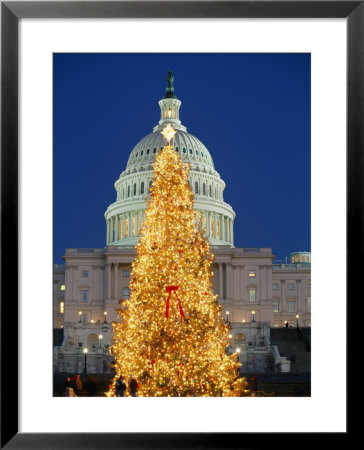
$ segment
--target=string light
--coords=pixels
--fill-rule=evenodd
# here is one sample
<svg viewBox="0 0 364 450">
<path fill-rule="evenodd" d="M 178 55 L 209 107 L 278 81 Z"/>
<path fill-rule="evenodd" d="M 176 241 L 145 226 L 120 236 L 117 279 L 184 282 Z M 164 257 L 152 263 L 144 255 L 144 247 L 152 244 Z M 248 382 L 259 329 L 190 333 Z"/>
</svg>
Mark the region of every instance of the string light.
<svg viewBox="0 0 364 450">
<path fill-rule="evenodd" d="M 241 365 L 236 359 L 236 354 L 230 355 L 225 351 L 230 344 L 229 327 L 221 316 L 221 308 L 213 291 L 211 268 L 213 258 L 208 240 L 204 238 L 201 216 L 198 220 L 193 205 L 193 195 L 188 181 L 189 165 L 185 164 L 169 143 L 157 155 L 153 165 L 154 177 L 144 223 L 140 232 L 140 239 L 136 247 L 137 255 L 132 265 L 130 284 L 131 293 L 128 301 L 118 309 L 119 321 L 113 323 L 114 334 L 111 350 L 115 360 L 115 377 L 106 396 L 115 396 L 115 382 L 122 375 L 127 382 L 134 377 L 139 383 L 138 395 L 147 397 L 212 396 L 242 396 L 247 384 L 245 379 L 237 377 L 237 370 Z M 171 127 L 163 133 L 169 141 L 173 138 L 175 130 Z"/>
</svg>

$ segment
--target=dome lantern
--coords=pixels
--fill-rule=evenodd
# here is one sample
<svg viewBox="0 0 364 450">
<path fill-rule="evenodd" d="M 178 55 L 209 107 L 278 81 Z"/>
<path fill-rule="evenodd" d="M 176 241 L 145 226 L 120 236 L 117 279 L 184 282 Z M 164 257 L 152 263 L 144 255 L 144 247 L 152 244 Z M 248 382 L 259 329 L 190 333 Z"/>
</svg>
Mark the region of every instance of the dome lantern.
<svg viewBox="0 0 364 450">
<path fill-rule="evenodd" d="M 156 127 L 154 127 L 153 131 L 159 130 L 165 127 L 169 122 L 177 129 L 185 131 L 188 130 L 181 123 L 179 119 L 179 109 L 181 105 L 181 101 L 175 96 L 173 83 L 174 77 L 172 70 L 169 70 L 167 77 L 167 84 L 165 96 L 159 101 L 159 105 L 161 109 L 161 119 Z"/>
</svg>

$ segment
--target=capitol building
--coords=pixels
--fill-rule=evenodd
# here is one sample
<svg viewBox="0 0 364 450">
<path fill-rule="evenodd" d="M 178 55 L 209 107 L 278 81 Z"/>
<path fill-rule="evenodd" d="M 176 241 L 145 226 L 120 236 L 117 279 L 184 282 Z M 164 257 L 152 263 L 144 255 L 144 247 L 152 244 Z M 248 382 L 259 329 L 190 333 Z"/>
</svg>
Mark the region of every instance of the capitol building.
<svg viewBox="0 0 364 450">
<path fill-rule="evenodd" d="M 54 347 L 54 372 L 81 373 L 84 369 L 84 356 L 87 352 L 88 371 L 95 373 L 109 373 L 111 360 L 110 349 L 112 334 L 112 321 L 118 320 L 117 310 L 122 302 L 127 302 L 130 294 L 129 284 L 132 262 L 136 255 L 135 247 L 145 215 L 153 173 L 152 164 L 156 155 L 163 147 L 162 130 L 169 122 L 178 132 L 172 142 L 175 151 L 179 153 L 183 161 L 190 164 L 189 180 L 194 196 L 194 208 L 202 214 L 202 223 L 215 256 L 213 268 L 213 282 L 223 316 L 231 325 L 231 337 L 230 352 L 239 349 L 244 370 L 249 372 L 269 370 L 284 372 L 291 371 L 289 358 L 280 355 L 278 346 L 271 341 L 271 329 L 286 327 L 311 327 L 311 254 L 307 252 L 292 252 L 289 264 L 275 264 L 272 248 L 234 248 L 234 208 L 224 201 L 225 183 L 215 168 L 211 153 L 198 138 L 188 132 L 180 118 L 181 101 L 175 95 L 171 70 L 167 76 L 167 86 L 165 95 L 159 102 L 161 114 L 160 119 L 151 132 L 141 139 L 131 151 L 126 167 L 114 184 L 116 193 L 114 202 L 108 206 L 105 213 L 106 235 L 105 248 L 67 248 L 63 257 L 65 265 L 54 265 L 53 293 L 54 301 L 54 329 L 62 332 L 61 337 Z"/>
</svg>

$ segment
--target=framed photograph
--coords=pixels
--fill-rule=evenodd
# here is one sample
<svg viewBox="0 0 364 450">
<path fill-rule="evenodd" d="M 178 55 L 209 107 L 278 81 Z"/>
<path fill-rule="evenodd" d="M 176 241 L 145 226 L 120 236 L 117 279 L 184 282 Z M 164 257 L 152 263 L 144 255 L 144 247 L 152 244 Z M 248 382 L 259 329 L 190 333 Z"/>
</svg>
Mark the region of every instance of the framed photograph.
<svg viewBox="0 0 364 450">
<path fill-rule="evenodd" d="M 187 2 L 13 2 L 2 2 L 2 169 L 1 398 L 1 446 L 7 448 L 190 448 L 221 448 L 258 446 L 285 433 L 299 433 L 304 441 L 312 433 L 338 433 L 337 439 L 347 438 L 346 384 L 347 302 L 363 266 L 356 256 L 362 228 L 362 154 L 363 37 L 364 5 L 360 2 Z M 108 368 L 111 361 L 126 370 L 125 355 L 110 352 L 112 322 L 116 303 L 127 306 L 133 248 L 143 221 L 143 210 L 128 210 L 129 199 L 158 194 L 148 176 L 147 153 L 162 154 L 161 131 L 177 157 L 191 163 L 196 208 L 202 211 L 201 225 L 215 252 L 214 284 L 231 337 L 230 353 L 248 369 L 243 375 L 252 375 L 258 360 L 263 373 L 264 352 L 274 352 L 282 328 L 296 328 L 308 346 L 305 328 L 311 327 L 311 269 L 306 274 L 304 264 L 311 264 L 311 248 L 267 248 L 274 229 L 286 227 L 286 246 L 290 237 L 309 247 L 312 225 L 312 280 L 314 300 L 312 314 L 312 389 L 292 388 L 274 398 L 226 398 L 208 394 L 209 384 L 185 391 L 179 371 L 171 379 L 176 391 L 172 400 L 159 380 L 157 392 L 137 385 L 144 398 L 121 398 Z M 229 148 L 217 157 L 216 172 L 207 147 L 187 132 L 184 125 L 197 129 L 178 112 L 190 89 L 192 93 L 189 114 L 198 127 L 218 147 L 244 146 L 262 156 L 249 156 L 229 163 Z M 186 320 L 189 310 L 177 294 L 178 286 L 172 285 L 163 298 L 163 319 Z M 224 204 L 223 191 L 231 176 L 237 190 L 240 177 L 249 180 L 248 198 L 233 192 Z M 234 235 L 232 224 L 236 213 L 227 203 L 231 203 L 241 216 L 253 218 Z M 138 375 L 153 378 L 162 363 L 149 354 L 150 366 Z M 93 396 L 89 373 L 98 374 L 107 387 Z M 278 370 L 286 373 L 288 365 L 304 363 L 277 355 Z M 67 392 L 77 392 L 82 399 L 64 399 L 64 373 L 71 374 Z M 151 98 L 160 99 L 161 116 L 153 124 Z M 281 421 L 257 420 L 262 409 L 269 418 L 279 411 Z M 136 146 L 135 136 L 145 136 L 147 123 L 155 129 Z M 150 92 L 162 74 L 164 92 Z M 283 274 L 294 266 L 301 270 L 282 282 Z M 105 206 L 99 220 L 90 208 L 90 200 L 96 210 Z M 87 243 L 104 228 L 100 241 Z M 63 339 L 62 346 L 51 347 L 51 341 Z M 285 306 L 280 303 L 279 289 L 284 290 Z M 179 97 L 179 72 L 183 88 L 184 96 Z M 171 123 L 177 136 L 166 133 Z M 140 111 L 140 121 L 128 120 Z M 254 209 L 269 185 L 264 201 Z M 80 372 L 87 386 L 78 385 Z M 123 126 L 117 124 L 118 113 L 123 117 Z M 115 181 L 116 203 L 111 193 Z M 53 336 L 53 327 L 63 332 Z M 274 331 L 265 334 L 263 325 Z M 115 89 L 119 80 L 124 89 Z M 265 236 L 259 249 L 259 236 Z"/>
</svg>

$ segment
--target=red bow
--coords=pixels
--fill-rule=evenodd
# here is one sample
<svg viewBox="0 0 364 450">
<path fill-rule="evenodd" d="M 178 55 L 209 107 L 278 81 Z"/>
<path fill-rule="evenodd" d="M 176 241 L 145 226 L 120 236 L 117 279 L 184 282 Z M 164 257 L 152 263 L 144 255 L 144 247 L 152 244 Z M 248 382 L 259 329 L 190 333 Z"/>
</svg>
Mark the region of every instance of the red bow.
<svg viewBox="0 0 364 450">
<path fill-rule="evenodd" d="M 178 286 L 167 286 L 165 291 L 169 293 L 166 303 L 166 307 L 165 316 L 168 320 L 169 316 L 169 308 L 171 296 L 172 291 L 176 292 L 178 290 Z M 184 313 L 182 307 L 181 301 L 177 295 L 177 293 L 174 295 L 176 295 L 178 302 L 180 313 L 182 317 L 184 317 Z"/>
</svg>

